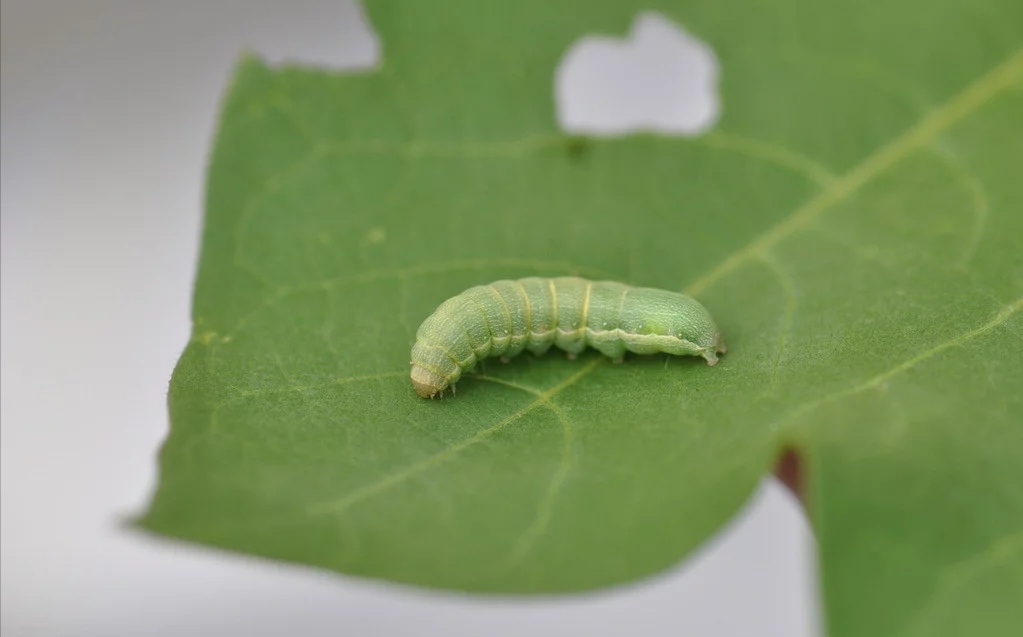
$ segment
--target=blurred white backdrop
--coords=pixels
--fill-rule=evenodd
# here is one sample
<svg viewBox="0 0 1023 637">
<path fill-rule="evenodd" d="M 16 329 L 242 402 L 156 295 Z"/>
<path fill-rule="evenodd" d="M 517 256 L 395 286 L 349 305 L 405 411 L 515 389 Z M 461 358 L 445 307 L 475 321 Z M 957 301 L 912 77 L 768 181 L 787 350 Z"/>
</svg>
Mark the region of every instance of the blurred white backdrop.
<svg viewBox="0 0 1023 637">
<path fill-rule="evenodd" d="M 2 85 L 2 257 L 0 441 L 2 636 L 288 635 L 744 635 L 802 637 L 819 634 L 810 535 L 797 503 L 772 480 L 725 531 L 674 571 L 639 585 L 570 599 L 526 602 L 435 593 L 376 583 L 157 540 L 118 528 L 122 517 L 143 507 L 156 481 L 155 453 L 167 430 L 165 396 L 170 373 L 189 335 L 189 303 L 198 249 L 204 172 L 219 100 L 240 51 L 253 49 L 267 59 L 335 67 L 367 66 L 377 58 L 377 43 L 359 8 L 349 2 L 241 0 L 159 2 L 148 0 L 3 0 L 0 56 Z M 591 108 L 621 111 L 622 105 L 594 104 Z M 677 94 L 654 85 L 651 94 Z"/>
</svg>

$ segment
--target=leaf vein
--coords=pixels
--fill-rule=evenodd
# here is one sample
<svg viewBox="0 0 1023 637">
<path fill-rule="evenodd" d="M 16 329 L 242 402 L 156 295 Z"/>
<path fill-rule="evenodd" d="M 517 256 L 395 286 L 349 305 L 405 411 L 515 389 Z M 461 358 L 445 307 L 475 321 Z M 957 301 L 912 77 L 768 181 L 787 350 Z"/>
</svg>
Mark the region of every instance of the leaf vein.
<svg viewBox="0 0 1023 637">
<path fill-rule="evenodd" d="M 796 306 L 795 288 L 791 277 L 782 267 L 775 257 L 768 250 L 759 255 L 760 259 L 773 274 L 778 281 L 785 301 L 785 307 L 777 345 L 778 350 L 773 364 L 771 384 L 772 388 L 777 386 L 781 363 L 785 350 L 787 337 L 792 325 Z"/>
<path fill-rule="evenodd" d="M 942 619 L 942 611 L 954 606 L 955 596 L 988 569 L 1023 553 L 1023 529 L 1003 536 L 987 545 L 985 549 L 960 562 L 953 564 L 946 569 L 929 603 L 921 607 L 905 634 L 912 636 L 925 636 L 935 634 Z"/>
<path fill-rule="evenodd" d="M 939 107 L 929 112 L 919 122 L 893 141 L 881 147 L 815 197 L 741 248 L 728 256 L 715 267 L 687 287 L 686 292 L 692 295 L 698 294 L 749 260 L 793 234 L 810 226 L 827 210 L 849 198 L 864 185 L 961 120 L 971 114 L 995 96 L 1013 85 L 1023 74 L 1023 50 L 1019 50 L 993 69 Z"/>
<path fill-rule="evenodd" d="M 986 228 L 990 212 L 989 198 L 985 186 L 976 175 L 957 155 L 941 147 L 934 147 L 934 154 L 948 167 L 955 177 L 967 190 L 972 200 L 972 221 L 969 238 L 965 243 L 961 255 L 955 260 L 954 267 L 961 270 L 965 268 L 976 253 Z"/>
<path fill-rule="evenodd" d="M 1001 325 L 1023 306 L 1023 297 L 1004 308 L 988 321 L 974 329 L 932 347 L 906 360 L 899 364 L 856 385 L 834 393 L 808 401 L 790 411 L 781 422 L 790 422 L 799 416 L 823 404 L 856 394 L 878 386 L 900 374 L 946 350 L 967 342 L 984 334 Z"/>
<path fill-rule="evenodd" d="M 562 135 L 536 135 L 517 139 L 487 142 L 459 142 L 429 141 L 393 142 L 378 140 L 336 142 L 324 144 L 327 153 L 337 156 L 364 156 L 369 155 L 403 157 L 409 159 L 435 158 L 494 159 L 533 158 L 536 152 L 566 147 L 573 143 L 574 138 Z M 802 155 L 779 144 L 718 130 L 713 130 L 701 136 L 687 139 L 670 137 L 672 141 L 735 153 L 766 162 L 798 174 L 819 185 L 827 185 L 835 180 L 835 175 L 819 161 Z M 599 140 L 590 140 L 596 144 Z"/>
<path fill-rule="evenodd" d="M 519 538 L 514 543 L 510 561 L 514 564 L 519 562 L 526 556 L 546 530 L 549 524 L 557 497 L 565 483 L 573 465 L 572 445 L 573 441 L 573 431 L 570 422 L 559 405 L 549 400 L 545 400 L 545 405 L 555 414 L 562 426 L 563 438 L 561 458 L 558 467 L 554 473 L 541 499 L 534 518 Z"/>
<path fill-rule="evenodd" d="M 549 399 L 576 383 L 590 372 L 602 359 L 596 359 L 557 385 L 540 393 L 537 398 L 521 409 L 491 426 L 456 444 L 415 464 L 398 471 L 336 499 L 311 505 L 307 508 L 310 514 L 325 514 L 342 515 L 353 506 L 380 493 L 388 490 L 433 467 L 443 464 L 463 451 L 488 438 L 540 406 L 546 404 Z"/>
</svg>

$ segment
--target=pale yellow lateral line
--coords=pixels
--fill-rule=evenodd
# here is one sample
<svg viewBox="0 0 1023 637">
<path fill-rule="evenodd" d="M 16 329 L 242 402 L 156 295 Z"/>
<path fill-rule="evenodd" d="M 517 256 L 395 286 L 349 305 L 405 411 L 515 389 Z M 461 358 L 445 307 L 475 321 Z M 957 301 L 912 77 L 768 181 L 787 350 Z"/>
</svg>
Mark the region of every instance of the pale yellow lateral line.
<svg viewBox="0 0 1023 637">
<path fill-rule="evenodd" d="M 552 312 L 553 316 L 552 329 L 558 329 L 558 305 L 556 287 L 552 278 L 548 280 L 548 285 L 552 300 Z"/>
<path fill-rule="evenodd" d="M 626 286 L 621 299 L 618 312 L 617 311 L 616 328 L 621 332 L 622 316 L 627 296 L 631 290 L 631 286 Z"/>
<path fill-rule="evenodd" d="M 524 286 L 518 279 L 516 282 L 522 294 L 525 306 L 525 313 L 526 311 L 525 322 L 526 327 L 525 334 L 525 341 L 527 344 L 530 340 L 530 336 L 532 331 L 532 309 L 528 294 Z"/>
<path fill-rule="evenodd" d="M 510 337 L 514 336 L 514 322 L 510 310 L 510 308 L 500 292 L 492 285 L 485 286 L 494 293 L 504 309 L 504 312 L 508 321 L 508 336 Z"/>
<path fill-rule="evenodd" d="M 592 282 L 587 280 L 586 293 L 585 291 L 584 302 L 581 317 L 580 327 L 579 331 L 585 335 L 587 329 L 588 313 L 591 300 Z"/>
<path fill-rule="evenodd" d="M 731 255 L 687 287 L 686 293 L 695 296 L 746 262 L 799 230 L 807 227 L 825 211 L 844 200 L 869 181 L 925 144 L 1023 78 L 1023 50 L 1020 50 L 941 107 L 935 110 L 897 139 L 879 149 L 785 219 Z"/>
<path fill-rule="evenodd" d="M 489 317 L 486 311 L 474 298 L 470 296 L 469 299 L 471 303 L 473 303 L 479 311 L 488 329 L 488 333 L 490 334 L 490 340 L 493 340 L 496 336 L 494 332 L 493 328 L 489 320 Z M 491 350 L 493 346 L 491 343 Z"/>
</svg>

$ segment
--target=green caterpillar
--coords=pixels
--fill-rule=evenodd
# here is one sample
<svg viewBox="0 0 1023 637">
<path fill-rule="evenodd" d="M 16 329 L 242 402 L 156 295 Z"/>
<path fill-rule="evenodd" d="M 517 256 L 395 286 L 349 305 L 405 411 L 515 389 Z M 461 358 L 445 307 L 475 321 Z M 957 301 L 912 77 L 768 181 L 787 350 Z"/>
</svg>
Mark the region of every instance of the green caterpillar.
<svg viewBox="0 0 1023 637">
<path fill-rule="evenodd" d="M 416 392 L 424 398 L 431 398 L 456 384 L 463 372 L 473 369 L 479 361 L 489 357 L 512 358 L 526 349 L 540 356 L 555 345 L 573 358 L 589 345 L 619 363 L 627 351 L 639 354 L 701 355 L 712 366 L 726 349 L 714 320 L 700 303 L 683 294 L 656 289 L 635 287 L 612 281 L 591 281 L 574 277 L 544 278 L 531 277 L 515 281 L 503 280 L 487 285 L 473 287 L 441 304 L 418 328 L 416 342 L 411 351 L 411 380 Z"/>
</svg>

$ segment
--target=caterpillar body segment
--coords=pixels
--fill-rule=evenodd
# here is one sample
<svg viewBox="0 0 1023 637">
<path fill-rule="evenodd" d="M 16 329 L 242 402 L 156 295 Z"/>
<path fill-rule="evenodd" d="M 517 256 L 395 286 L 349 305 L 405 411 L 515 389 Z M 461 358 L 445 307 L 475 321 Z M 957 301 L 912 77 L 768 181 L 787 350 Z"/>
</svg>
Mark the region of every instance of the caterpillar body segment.
<svg viewBox="0 0 1023 637">
<path fill-rule="evenodd" d="M 483 359 L 494 357 L 509 359 L 527 350 L 540 356 L 555 346 L 573 357 L 589 346 L 616 361 L 621 361 L 627 352 L 638 354 L 662 353 L 701 356 L 712 366 L 726 349 L 714 320 L 704 306 L 684 294 L 650 288 L 634 287 L 611 281 L 592 281 L 575 277 L 542 278 L 531 277 L 517 280 L 503 280 L 472 288 L 444 302 L 420 325 L 411 354 L 411 379 L 416 392 L 424 398 L 432 398 L 457 382 L 463 373 L 472 369 Z"/>
</svg>

